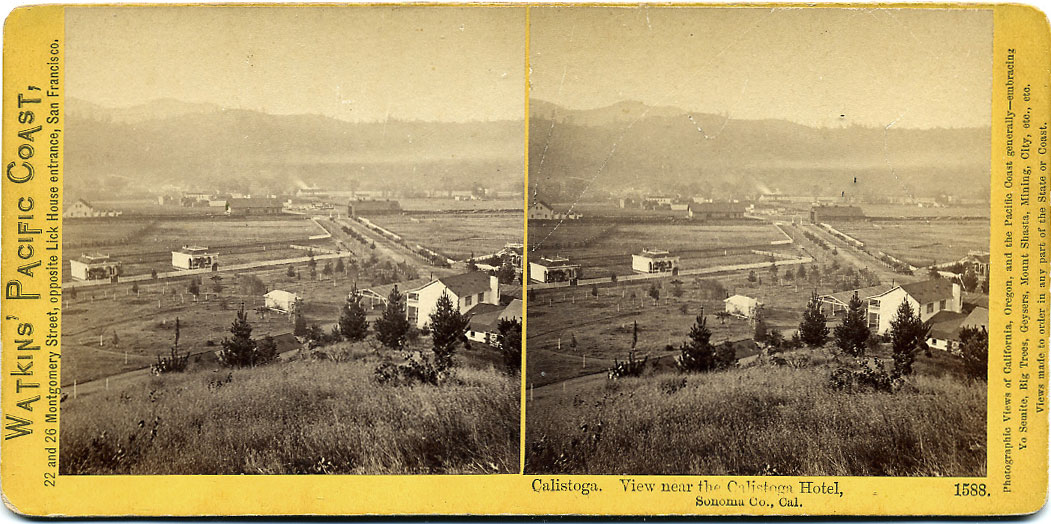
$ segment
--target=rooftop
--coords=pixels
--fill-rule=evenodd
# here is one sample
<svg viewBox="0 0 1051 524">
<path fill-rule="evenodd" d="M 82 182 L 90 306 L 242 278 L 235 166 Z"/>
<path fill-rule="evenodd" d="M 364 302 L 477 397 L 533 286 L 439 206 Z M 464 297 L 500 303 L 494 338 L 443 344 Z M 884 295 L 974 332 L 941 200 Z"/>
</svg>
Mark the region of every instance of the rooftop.
<svg viewBox="0 0 1051 524">
<path fill-rule="evenodd" d="M 953 284 L 947 279 L 938 278 L 924 281 L 902 284 L 900 287 L 920 304 L 926 304 L 946 299 L 953 299 Z"/>
<path fill-rule="evenodd" d="M 666 250 L 650 249 L 645 249 L 641 252 L 641 256 L 648 257 L 665 257 L 670 256 L 670 252 Z"/>
<path fill-rule="evenodd" d="M 823 295 L 822 298 L 831 298 L 845 305 L 849 303 L 856 292 L 860 299 L 865 300 L 871 297 L 881 295 L 897 287 L 889 284 L 879 284 L 881 285 L 871 286 L 854 290 L 849 290 Z"/>
<path fill-rule="evenodd" d="M 490 275 L 481 271 L 471 271 L 471 272 L 440 278 L 436 280 L 440 282 L 453 293 L 460 297 L 471 295 L 487 291 L 490 289 Z"/>
<path fill-rule="evenodd" d="M 206 247 L 193 245 L 191 246 L 183 246 L 178 252 L 186 254 L 194 255 L 199 254 L 206 254 L 209 248 Z"/>
</svg>

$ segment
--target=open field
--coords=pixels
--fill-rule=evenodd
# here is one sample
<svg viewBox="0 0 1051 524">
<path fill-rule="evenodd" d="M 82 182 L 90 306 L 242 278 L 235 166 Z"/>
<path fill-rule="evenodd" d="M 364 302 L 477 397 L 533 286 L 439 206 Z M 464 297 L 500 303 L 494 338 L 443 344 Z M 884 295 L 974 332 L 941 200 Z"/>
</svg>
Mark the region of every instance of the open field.
<svg viewBox="0 0 1051 524">
<path fill-rule="evenodd" d="M 468 259 L 472 253 L 476 256 L 491 254 L 503 248 L 509 242 L 521 243 L 523 239 L 523 217 L 521 213 L 473 213 L 468 214 L 404 215 L 386 215 L 373 217 L 368 219 L 400 235 L 411 244 L 419 244 L 456 260 Z"/>
<path fill-rule="evenodd" d="M 669 344 L 676 348 L 683 342 L 696 316 L 703 310 L 707 316 L 713 343 L 752 338 L 754 329 L 747 320 L 735 318 L 720 321 L 713 314 L 724 309 L 723 299 L 729 294 L 741 294 L 756 298 L 763 302 L 766 322 L 770 328 L 785 331 L 795 331 L 806 303 L 813 292 L 824 293 L 832 291 L 845 268 L 833 270 L 823 265 L 821 280 L 790 281 L 778 286 L 769 271 L 757 271 L 757 283 L 747 282 L 747 272 L 708 278 L 670 276 L 652 281 L 623 283 L 595 288 L 599 294 L 593 297 L 591 286 L 584 286 L 533 292 L 529 303 L 527 339 L 528 353 L 527 384 L 537 387 L 608 369 L 615 359 L 625 359 L 631 346 L 633 322 L 638 322 L 639 334 L 637 346 L 638 354 L 655 357 L 673 353 L 665 350 Z M 660 285 L 660 298 L 656 306 L 647 293 L 652 282 Z M 675 280 L 681 280 L 682 297 L 675 297 Z M 805 269 L 810 273 L 821 265 L 808 264 Z M 571 346 L 575 337 L 576 347 Z"/>
<path fill-rule="evenodd" d="M 457 367 L 448 381 L 440 385 L 393 386 L 376 382 L 372 372 L 382 357 L 364 343 L 340 343 L 351 359 L 343 362 L 302 360 L 275 363 L 251 369 L 195 371 L 150 377 L 122 389 L 65 401 L 62 405 L 61 474 L 74 474 L 486 474 L 518 472 L 519 457 L 519 381 L 493 368 Z"/>
<path fill-rule="evenodd" d="M 669 223 L 665 224 L 615 224 L 588 222 L 564 222 L 556 227 L 553 223 L 530 225 L 529 238 L 532 249 L 531 256 L 562 255 L 583 266 L 585 278 L 615 274 L 622 275 L 631 274 L 631 255 L 648 248 L 664 249 L 680 257 L 682 270 L 763 261 L 764 257 L 752 254 L 752 250 L 784 251 L 784 246 L 771 246 L 770 242 L 786 239 L 773 225 L 759 222 L 724 224 Z"/>
<path fill-rule="evenodd" d="M 935 263 L 954 262 L 964 257 L 972 250 L 989 252 L 990 223 L 982 221 L 965 221 L 961 222 L 945 221 L 874 222 L 862 221 L 844 221 L 830 224 L 838 230 L 863 242 L 867 245 L 896 257 L 918 267 L 925 267 Z"/>
<path fill-rule="evenodd" d="M 312 221 L 302 216 L 280 216 L 263 218 L 210 217 L 206 218 L 163 218 L 149 219 L 130 217 L 83 219 L 65 219 L 63 226 L 63 256 L 67 260 L 83 254 L 99 253 L 111 255 L 122 262 L 124 275 L 147 274 L 152 268 L 160 271 L 171 270 L 171 251 L 186 245 L 200 245 L 208 247 L 218 254 L 221 265 L 303 256 L 303 252 L 289 248 L 289 244 L 314 245 L 321 247 L 333 247 L 330 241 L 309 241 L 307 237 L 325 233 Z M 69 280 L 69 262 L 63 266 L 65 278 Z"/>
<path fill-rule="evenodd" d="M 651 371 L 638 378 L 581 382 L 561 395 L 545 395 L 527 403 L 526 474 L 620 474 L 918 476 L 984 476 L 986 456 L 986 384 L 963 378 L 957 358 L 939 351 L 928 357 L 919 354 L 914 374 L 898 392 L 848 392 L 828 387 L 828 376 L 837 365 L 825 349 L 799 351 L 792 357 L 800 366 L 779 366 L 764 360 L 752 366 L 710 373 L 685 375 L 671 371 Z M 888 350 L 884 347 L 879 353 L 884 358 Z"/>
<path fill-rule="evenodd" d="M 214 351 L 224 336 L 241 303 L 250 311 L 249 320 L 258 335 L 290 332 L 293 324 L 287 316 L 274 311 L 261 315 L 253 311 L 263 304 L 263 289 L 256 289 L 248 283 L 248 275 L 254 276 L 269 290 L 280 289 L 299 294 L 304 300 L 304 316 L 308 323 L 316 322 L 326 328 L 335 321 L 348 292 L 356 285 L 361 289 L 378 282 L 380 278 L 406 280 L 415 276 L 402 267 L 395 276 L 393 267 L 385 262 L 348 258 L 346 259 L 347 273 L 326 277 L 321 275 L 326 262 L 318 262 L 319 280 L 311 280 L 306 263 L 296 265 L 297 276 L 287 276 L 288 267 L 254 270 L 236 274 L 222 273 L 221 290 L 217 295 L 207 274 L 202 280 L 201 295 L 196 302 L 188 290 L 190 279 L 169 279 L 165 281 L 138 283 L 138 296 L 132 292 L 133 284 L 115 284 L 96 289 L 85 288 L 74 293 L 67 290 L 63 298 L 63 359 L 62 382 L 66 386 L 77 380 L 83 382 L 149 366 L 160 355 L 166 355 L 173 340 L 173 326 L 176 316 L 180 319 L 181 334 L 180 350 L 194 353 Z M 356 266 L 351 267 L 351 260 L 357 260 Z"/>
</svg>

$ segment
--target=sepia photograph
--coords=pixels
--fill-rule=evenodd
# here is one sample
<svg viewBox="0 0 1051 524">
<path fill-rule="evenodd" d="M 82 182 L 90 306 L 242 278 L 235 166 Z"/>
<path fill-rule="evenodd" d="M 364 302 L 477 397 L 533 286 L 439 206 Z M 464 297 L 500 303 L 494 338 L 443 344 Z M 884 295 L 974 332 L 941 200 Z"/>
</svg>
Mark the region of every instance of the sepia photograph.
<svg viewBox="0 0 1051 524">
<path fill-rule="evenodd" d="M 260 474 L 506 474 L 520 471 L 525 112 L 525 9 L 512 7 L 316 6 L 277 7 L 70 7 L 65 10 L 65 132 L 60 469 L 63 475 Z"/>
<path fill-rule="evenodd" d="M 877 476 L 890 477 L 981 477 L 987 474 L 987 365 L 990 267 L 990 194 L 993 15 L 987 10 L 628 7 L 546 7 L 530 10 L 526 415 L 525 472 L 529 474 Z"/>
</svg>

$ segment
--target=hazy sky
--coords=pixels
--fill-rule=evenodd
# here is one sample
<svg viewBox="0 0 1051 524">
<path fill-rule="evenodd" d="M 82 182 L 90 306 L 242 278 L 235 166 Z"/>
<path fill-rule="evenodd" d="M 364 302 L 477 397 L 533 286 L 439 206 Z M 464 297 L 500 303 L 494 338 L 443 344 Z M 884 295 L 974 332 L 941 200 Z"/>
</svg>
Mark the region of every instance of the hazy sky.
<svg viewBox="0 0 1051 524">
<path fill-rule="evenodd" d="M 524 8 L 380 7 L 204 7 L 86 8 L 66 8 L 67 95 L 107 106 L 129 106 L 160 98 L 212 103 L 231 108 L 260 109 L 279 114 L 313 113 L 354 121 L 392 118 L 426 120 L 475 120 L 522 119 L 524 114 L 525 16 Z"/>
<path fill-rule="evenodd" d="M 925 10 L 702 8 L 548 8 L 532 8 L 530 37 L 531 96 L 577 109 L 606 106 L 626 99 L 748 119 L 779 118 L 816 126 L 864 125 L 869 126 L 926 127 L 988 126 L 991 118 L 992 11 L 960 10 Z"/>
</svg>

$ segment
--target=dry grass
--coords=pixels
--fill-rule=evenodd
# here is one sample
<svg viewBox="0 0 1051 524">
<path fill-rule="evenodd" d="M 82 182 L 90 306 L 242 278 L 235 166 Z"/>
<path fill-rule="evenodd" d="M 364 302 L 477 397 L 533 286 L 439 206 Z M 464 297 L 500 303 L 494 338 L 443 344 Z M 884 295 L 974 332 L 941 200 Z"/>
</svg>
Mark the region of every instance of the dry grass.
<svg viewBox="0 0 1051 524">
<path fill-rule="evenodd" d="M 613 382 L 603 381 L 586 384 L 567 395 L 547 397 L 527 407 L 527 473 L 626 474 L 965 476 L 984 476 L 986 456 L 986 384 L 969 382 L 952 373 L 934 374 L 923 368 L 901 392 L 848 394 L 826 387 L 831 364 L 814 357 L 810 367 L 795 368 L 766 365 L 701 375 L 658 374 Z"/>
<path fill-rule="evenodd" d="M 377 358 L 350 351 L 358 360 L 340 363 L 329 361 L 294 361 L 253 369 L 208 371 L 155 377 L 118 392 L 103 393 L 63 403 L 60 467 L 62 474 L 433 474 L 512 473 L 518 470 L 519 381 L 492 369 L 457 369 L 453 377 L 441 386 L 396 387 L 377 384 L 371 377 Z"/>
</svg>

